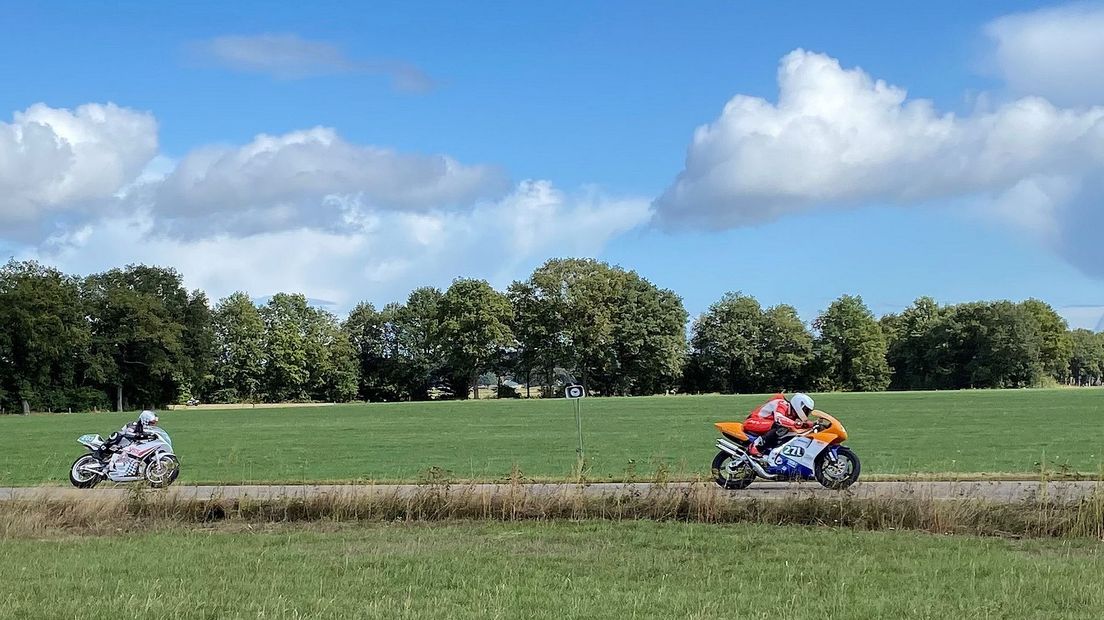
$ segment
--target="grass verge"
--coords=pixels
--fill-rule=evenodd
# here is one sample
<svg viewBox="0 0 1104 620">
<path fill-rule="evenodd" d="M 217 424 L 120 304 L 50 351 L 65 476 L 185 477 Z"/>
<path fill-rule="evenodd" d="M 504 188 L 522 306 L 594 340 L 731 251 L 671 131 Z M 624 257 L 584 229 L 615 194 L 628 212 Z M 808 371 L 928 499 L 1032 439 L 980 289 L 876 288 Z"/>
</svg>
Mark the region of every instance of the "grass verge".
<svg viewBox="0 0 1104 620">
<path fill-rule="evenodd" d="M 385 489 L 366 493 L 348 491 L 260 500 L 223 498 L 197 500 L 136 489 L 128 496 L 90 496 L 62 499 L 25 499 L 0 502 L 0 537 L 45 536 L 55 532 L 98 534 L 183 525 L 218 523 L 261 524 L 309 522 L 362 522 L 482 520 L 514 522 L 578 520 L 683 522 L 711 524 L 736 523 L 817 526 L 863 530 L 915 530 L 933 533 L 1035 538 L 1104 538 L 1104 487 L 1083 500 L 1058 502 L 1042 496 L 1016 503 L 922 498 L 856 498 L 845 494 L 776 499 L 736 499 L 709 487 L 671 487 L 660 484 L 632 493 L 589 494 L 574 486 L 538 491 L 520 483 L 490 489 L 466 485 L 426 484 L 411 492 Z"/>
</svg>

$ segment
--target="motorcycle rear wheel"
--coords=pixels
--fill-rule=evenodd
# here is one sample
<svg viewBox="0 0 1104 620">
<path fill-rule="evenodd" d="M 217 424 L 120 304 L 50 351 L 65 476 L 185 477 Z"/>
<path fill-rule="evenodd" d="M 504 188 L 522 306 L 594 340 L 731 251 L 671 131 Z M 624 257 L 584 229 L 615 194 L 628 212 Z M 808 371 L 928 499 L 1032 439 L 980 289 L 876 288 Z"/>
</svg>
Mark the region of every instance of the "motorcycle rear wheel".
<svg viewBox="0 0 1104 620">
<path fill-rule="evenodd" d="M 714 458 L 711 471 L 716 484 L 725 490 L 737 490 L 746 488 L 758 477 L 746 460 L 734 470 L 730 468 L 731 461 L 735 458 L 727 452 L 721 450 Z"/>
<path fill-rule="evenodd" d="M 80 468 L 86 465 L 99 463 L 98 459 L 89 454 L 85 454 L 74 461 L 70 468 L 69 479 L 73 486 L 79 488 L 93 488 L 104 478 L 97 474 L 90 474 L 80 471 Z"/>
<path fill-rule="evenodd" d="M 837 462 L 833 463 L 829 458 L 829 449 L 824 450 L 817 458 L 814 464 L 814 472 L 816 480 L 826 488 L 838 490 L 846 489 L 857 481 L 861 470 L 861 466 L 858 456 L 847 447 L 839 446 L 836 451 Z"/>
</svg>

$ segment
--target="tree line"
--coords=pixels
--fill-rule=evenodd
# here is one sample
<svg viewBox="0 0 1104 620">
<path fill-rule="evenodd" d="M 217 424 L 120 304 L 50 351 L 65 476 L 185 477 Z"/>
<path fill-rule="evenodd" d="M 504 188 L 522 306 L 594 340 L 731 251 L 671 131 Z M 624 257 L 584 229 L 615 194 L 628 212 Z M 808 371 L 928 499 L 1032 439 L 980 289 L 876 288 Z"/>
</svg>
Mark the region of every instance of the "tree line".
<svg viewBox="0 0 1104 620">
<path fill-rule="evenodd" d="M 241 291 L 212 304 L 201 290 L 188 291 L 176 270 L 138 264 L 80 278 L 31 261 L 10 261 L 0 269 L 0 406 L 4 411 L 126 409 L 184 402 L 387 401 L 479 396 L 480 385 L 493 384 L 498 396 L 554 396 L 568 382 L 579 381 L 596 395 L 639 395 L 669 392 L 765 392 L 779 390 L 858 390 L 1017 387 L 1054 383 L 1099 385 L 1104 377 L 1104 334 L 1070 329 L 1052 308 L 1039 300 L 982 302 L 943 306 L 923 297 L 901 312 L 876 318 L 859 297 L 843 295 L 807 326 L 790 305 L 763 308 L 752 296 L 728 292 L 690 325 L 680 297 L 630 271 L 589 259 L 553 259 L 501 292 L 479 279 L 456 279 L 447 289 L 417 288 L 405 300 L 378 308 L 361 302 L 342 320 L 298 294 L 278 293 L 260 304 Z"/>
</svg>

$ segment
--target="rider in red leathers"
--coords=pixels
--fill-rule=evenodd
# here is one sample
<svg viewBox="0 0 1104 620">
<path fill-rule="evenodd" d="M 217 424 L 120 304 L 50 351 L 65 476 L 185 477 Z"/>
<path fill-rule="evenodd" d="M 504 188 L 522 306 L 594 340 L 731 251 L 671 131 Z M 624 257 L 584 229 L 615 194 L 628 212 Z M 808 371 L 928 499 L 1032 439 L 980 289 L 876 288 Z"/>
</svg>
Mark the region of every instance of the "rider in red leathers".
<svg viewBox="0 0 1104 620">
<path fill-rule="evenodd" d="M 807 417 L 814 409 L 814 403 L 811 397 L 802 393 L 796 393 L 788 401 L 783 394 L 778 394 L 769 401 L 752 411 L 743 424 L 743 431 L 757 435 L 748 452 L 757 459 L 767 454 L 780 443 L 788 434 L 811 427 Z"/>
</svg>

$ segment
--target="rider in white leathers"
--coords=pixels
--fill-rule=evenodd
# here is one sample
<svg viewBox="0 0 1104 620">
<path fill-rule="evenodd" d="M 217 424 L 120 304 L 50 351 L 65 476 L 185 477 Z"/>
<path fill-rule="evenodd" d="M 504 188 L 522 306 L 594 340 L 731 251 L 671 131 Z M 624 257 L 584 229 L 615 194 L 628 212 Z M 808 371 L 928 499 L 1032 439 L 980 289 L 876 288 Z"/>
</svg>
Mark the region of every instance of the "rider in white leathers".
<svg viewBox="0 0 1104 620">
<path fill-rule="evenodd" d="M 126 424 L 118 431 L 109 436 L 104 444 L 105 448 L 115 451 L 116 453 L 112 458 L 112 469 L 122 469 L 126 467 L 126 459 L 121 458 L 121 450 L 132 443 L 146 439 L 151 436 L 147 429 L 158 424 L 158 418 L 154 412 L 146 410 L 141 413 L 136 421 Z"/>
</svg>

